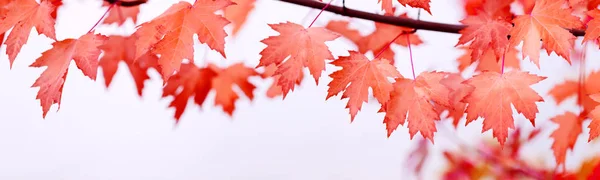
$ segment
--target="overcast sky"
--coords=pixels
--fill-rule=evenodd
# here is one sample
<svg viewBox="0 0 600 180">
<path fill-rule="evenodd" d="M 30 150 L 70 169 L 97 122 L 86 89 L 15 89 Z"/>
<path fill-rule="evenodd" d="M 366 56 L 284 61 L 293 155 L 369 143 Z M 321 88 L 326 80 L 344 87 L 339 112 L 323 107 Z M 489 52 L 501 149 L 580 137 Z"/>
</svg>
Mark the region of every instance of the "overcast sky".
<svg viewBox="0 0 600 180">
<path fill-rule="evenodd" d="M 54 104 L 44 121 L 36 94 L 38 88 L 29 88 L 43 70 L 27 67 L 44 51 L 52 47 L 49 39 L 32 31 L 28 43 L 24 46 L 10 71 L 4 44 L 0 53 L 0 179 L 129 179 L 190 179 L 233 180 L 326 179 L 330 180 L 367 179 L 406 179 L 408 172 L 403 170 L 408 153 L 418 141 L 410 141 L 406 127 L 401 127 L 388 139 L 382 122 L 383 114 L 377 112 L 380 106 L 375 102 L 365 104 L 352 124 L 344 101 L 338 95 L 325 102 L 327 84 L 331 79 L 324 73 L 318 86 L 310 77 L 284 100 L 280 98 L 268 99 L 264 94 L 271 81 L 252 79 L 258 86 L 256 99 L 251 102 L 244 98 L 238 102 L 234 116 L 230 117 L 213 105 L 213 98 L 209 97 L 203 108 L 190 104 L 178 125 L 174 125 L 174 109 L 166 109 L 171 98 L 161 99 L 162 84 L 157 73 L 152 71 L 153 81 L 147 82 L 143 97 L 137 96 L 133 82 L 125 65 L 121 64 L 110 88 L 105 88 L 100 70 L 96 83 L 85 76 L 72 63 L 64 88 L 60 112 Z M 235 39 L 229 38 L 226 47 L 227 61 L 198 42 L 195 47 L 196 62 L 200 63 L 208 61 L 224 66 L 242 61 L 253 68 L 258 62 L 259 52 L 266 46 L 258 41 L 276 33 L 268 28 L 267 23 L 294 22 L 307 26 L 317 13 L 306 8 L 271 0 L 258 0 L 256 9 L 252 12 L 246 25 Z M 577 78 L 577 73 L 569 68 L 565 60 L 543 54 L 540 63 L 543 71 L 538 70 L 528 61 L 523 62 L 526 70 L 549 78 L 533 87 L 546 98 L 546 103 L 538 103 L 540 111 L 536 124 L 551 129 L 555 127 L 547 119 L 567 110 L 576 111 L 574 97 L 557 107 L 546 94 L 550 86 L 567 78 Z M 456 71 L 455 59 L 463 52 L 454 48 L 459 35 L 425 31 L 417 31 L 426 44 L 413 48 L 416 73 L 432 70 Z M 60 8 L 56 31 L 58 39 L 77 38 L 89 30 L 106 9 L 100 7 L 102 1 L 64 0 L 65 5 Z M 448 23 L 457 23 L 463 16 L 458 1 L 433 0 L 431 6 L 432 16 L 424 12 L 420 19 Z M 552 141 L 546 138 L 551 132 L 545 130 L 535 144 L 525 147 L 525 154 L 532 159 L 545 158 L 550 166 L 555 163 L 550 148 Z M 575 168 L 579 161 L 600 149 L 587 144 L 588 131 L 586 122 L 584 132 L 580 137 L 574 153 L 569 153 L 567 160 L 569 168 Z M 445 122 L 438 124 L 439 132 L 435 134 L 434 151 L 456 148 L 450 124 Z M 490 138 L 492 132 L 480 133 L 482 120 L 477 120 L 468 126 L 459 128 L 457 134 L 465 143 L 474 144 L 483 137 Z M 150 0 L 143 8 L 138 21 L 145 22 L 157 16 L 177 0 Z M 399 71 L 407 77 L 411 74 L 407 48 L 393 46 Z M 136 30 L 130 20 L 124 27 L 103 26 L 96 29 L 101 34 L 128 34 Z M 356 48 L 342 38 L 327 44 L 336 57 Z M 365 1 L 351 0 L 346 2 L 349 8 L 375 12 L 379 8 L 375 0 Z M 444 162 L 438 154 L 430 160 L 425 170 L 432 177 L 436 177 Z M 353 19 L 353 25 L 365 33 L 373 30 L 372 22 Z M 331 13 L 324 13 L 314 26 L 324 26 L 328 20 L 345 18 Z M 532 125 L 521 115 L 515 115 L 516 123 L 530 129 Z M 599 58 L 597 47 L 591 45 L 588 59 Z M 599 63 L 590 61 L 588 69 L 597 69 Z M 415 17 L 418 12 L 414 9 L 408 9 L 409 16 Z M 327 74 L 338 69 L 328 64 Z"/>
</svg>

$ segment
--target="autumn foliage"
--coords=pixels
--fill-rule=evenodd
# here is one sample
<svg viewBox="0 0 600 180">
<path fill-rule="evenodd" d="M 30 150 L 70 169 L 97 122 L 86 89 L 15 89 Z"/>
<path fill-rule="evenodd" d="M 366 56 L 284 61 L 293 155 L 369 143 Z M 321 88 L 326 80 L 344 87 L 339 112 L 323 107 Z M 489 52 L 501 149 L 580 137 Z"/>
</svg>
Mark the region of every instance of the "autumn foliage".
<svg viewBox="0 0 600 180">
<path fill-rule="evenodd" d="M 540 53 L 555 54 L 571 64 L 584 64 L 586 59 L 571 58 L 576 54 L 585 53 L 576 42 L 577 36 L 583 35 L 583 43 L 597 46 L 600 35 L 600 0 L 463 0 L 465 17 L 460 21 L 465 27 L 460 30 L 455 47 L 465 53 L 455 60 L 458 64 L 456 72 L 431 71 L 416 73 L 412 69 L 412 76 L 403 77 L 397 69 L 395 52 L 388 47 L 392 44 L 403 46 L 411 53 L 406 59 L 413 60 L 411 47 L 423 44 L 417 29 L 375 22 L 375 30 L 366 35 L 349 26 L 350 20 L 334 20 L 322 27 L 286 21 L 267 25 L 278 34 L 259 41 L 267 46 L 260 53 L 257 67 L 248 67 L 243 64 L 221 67 L 194 58 L 194 42 L 200 42 L 227 59 L 225 51 L 226 38 L 239 32 L 255 6 L 255 0 L 208 0 L 182 1 L 174 4 L 149 21 L 139 22 L 137 18 L 140 8 L 146 1 L 131 6 L 133 1 L 106 0 L 102 6 L 108 11 L 98 22 L 102 24 L 115 24 L 122 26 L 129 18 L 137 25 L 134 33 L 126 36 L 95 33 L 94 27 L 76 39 L 57 39 L 55 31 L 56 13 L 62 4 L 61 0 L 0 0 L 0 33 L 11 67 L 32 30 L 54 41 L 51 48 L 41 54 L 30 67 L 46 68 L 31 87 L 39 88 L 37 96 L 42 110 L 42 117 L 46 117 L 52 105 L 60 106 L 63 88 L 71 61 L 91 80 L 95 80 L 100 67 L 106 86 L 110 85 L 120 62 L 125 62 L 141 97 L 145 82 L 151 78 L 147 73 L 152 70 L 160 73 L 164 84 L 162 97 L 173 97 L 169 106 L 175 109 L 174 117 L 178 120 L 188 108 L 188 101 L 192 100 L 198 107 L 206 104 L 208 94 L 215 93 L 214 106 L 220 106 L 227 115 L 234 115 L 236 101 L 243 95 L 253 100 L 256 86 L 247 80 L 252 77 L 274 80 L 266 95 L 271 98 L 280 96 L 284 98 L 303 82 L 306 68 L 317 85 L 322 76 L 327 75 L 333 79 L 328 84 L 326 100 L 338 95 L 347 102 L 349 120 L 353 121 L 363 105 L 373 96 L 379 105 L 388 136 L 406 123 L 411 138 L 418 134 L 432 142 L 437 131 L 437 122 L 451 119 L 455 127 L 463 126 L 481 118 L 483 125 L 482 134 L 490 129 L 500 148 L 491 147 L 487 151 L 505 151 L 504 147 L 514 148 L 520 141 L 509 135 L 515 130 L 515 120 L 524 117 L 535 127 L 539 103 L 549 103 L 531 87 L 547 78 L 521 69 L 521 62 L 528 60 L 542 70 Z M 583 124 L 589 122 L 588 143 L 598 138 L 600 129 L 600 72 L 585 72 L 582 65 L 573 68 L 579 68 L 581 76 L 578 80 L 567 80 L 552 87 L 548 94 L 558 105 L 571 96 L 577 96 L 577 105 L 583 107 L 577 112 L 566 112 L 550 119 L 543 119 L 559 125 L 550 136 L 554 141 L 553 149 L 557 164 L 564 164 L 567 151 L 573 148 L 578 136 L 584 132 Z M 393 16 L 399 8 L 415 8 L 435 16 L 435 11 L 431 11 L 430 0 L 368 0 L 372 4 L 381 3 L 380 15 Z M 471 170 L 487 171 L 476 164 L 448 151 L 445 155 L 455 169 L 449 169 L 445 175 L 449 178 L 467 176 Z M 349 49 L 347 55 L 334 57 L 325 43 L 339 38 L 348 39 L 357 49 Z M 462 72 L 472 65 L 476 66 L 474 75 L 467 76 Z M 557 172 L 539 170 L 539 175 L 557 177 Z M 341 69 L 329 74 L 322 74 L 330 65 Z M 410 18 L 404 12 L 396 18 Z M 464 117 L 466 124 L 459 124 Z M 234 88 L 242 89 L 239 94 Z"/>
</svg>

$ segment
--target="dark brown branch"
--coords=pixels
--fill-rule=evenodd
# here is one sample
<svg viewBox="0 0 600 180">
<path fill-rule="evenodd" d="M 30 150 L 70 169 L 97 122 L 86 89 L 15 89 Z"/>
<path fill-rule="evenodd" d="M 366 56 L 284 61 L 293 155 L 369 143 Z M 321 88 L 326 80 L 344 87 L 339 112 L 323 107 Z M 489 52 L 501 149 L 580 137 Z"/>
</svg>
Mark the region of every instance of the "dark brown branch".
<svg viewBox="0 0 600 180">
<path fill-rule="evenodd" d="M 324 10 L 341 15 L 373 21 L 383 23 L 413 28 L 421 30 L 425 30 L 441 32 L 452 33 L 457 33 L 466 26 L 462 25 L 448 24 L 432 22 L 411 19 L 402 17 L 386 16 L 352 9 L 331 5 L 330 5 Z M 323 9 L 327 4 L 318 1 L 312 0 L 278 0 L 280 1 L 303 6 L 318 9 Z M 573 29 L 569 31 L 576 36 L 582 36 L 586 33 L 583 31 Z"/>
<path fill-rule="evenodd" d="M 120 3 L 117 5 L 124 7 L 128 7 L 137 6 L 143 4 L 147 2 L 147 0 L 135 0 L 131 1 L 121 0 L 103 0 L 111 4 L 118 3 Z"/>
</svg>

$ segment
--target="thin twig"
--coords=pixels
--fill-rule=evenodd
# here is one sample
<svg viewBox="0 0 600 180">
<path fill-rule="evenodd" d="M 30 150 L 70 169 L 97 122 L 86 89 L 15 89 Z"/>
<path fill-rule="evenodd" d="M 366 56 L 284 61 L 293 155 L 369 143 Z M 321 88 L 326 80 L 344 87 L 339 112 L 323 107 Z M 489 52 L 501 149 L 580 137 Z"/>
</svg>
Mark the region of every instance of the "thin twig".
<svg viewBox="0 0 600 180">
<path fill-rule="evenodd" d="M 119 5 L 124 7 L 128 7 L 137 6 L 143 4 L 147 2 L 147 0 L 133 0 L 129 1 L 125 0 L 103 0 L 111 4 L 120 3 Z"/>
</svg>

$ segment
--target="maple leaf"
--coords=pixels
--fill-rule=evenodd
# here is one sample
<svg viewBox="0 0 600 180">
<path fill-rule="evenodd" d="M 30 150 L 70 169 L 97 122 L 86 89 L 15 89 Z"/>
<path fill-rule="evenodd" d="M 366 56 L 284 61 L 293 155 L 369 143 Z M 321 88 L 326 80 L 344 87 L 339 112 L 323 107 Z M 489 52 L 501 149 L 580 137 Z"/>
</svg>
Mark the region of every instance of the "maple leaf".
<svg viewBox="0 0 600 180">
<path fill-rule="evenodd" d="M 301 81 L 303 67 L 307 67 L 315 80 L 317 84 L 322 71 L 325 70 L 325 59 L 334 59 L 324 41 L 331 41 L 341 36 L 321 27 L 313 27 L 306 29 L 300 25 L 289 22 L 276 24 L 268 24 L 272 29 L 280 33 L 278 36 L 271 36 L 260 41 L 268 46 L 260 52 L 262 56 L 257 67 L 266 66 L 274 64 L 278 67 L 273 75 L 280 75 L 276 82 L 282 89 L 284 96 L 291 90 L 293 90 L 296 82 Z"/>
<path fill-rule="evenodd" d="M 600 136 L 600 106 L 596 106 L 589 114 L 589 115 L 592 120 L 588 127 L 590 130 L 590 135 L 588 141 L 589 142 L 590 142 Z M 597 102 L 600 102 L 600 93 L 596 93 L 598 94 L 593 94 L 589 96 L 592 99 Z"/>
<path fill-rule="evenodd" d="M 554 123 L 558 124 L 558 129 L 554 130 L 551 136 L 554 140 L 552 147 L 557 165 L 563 164 L 565 161 L 566 153 L 568 149 L 572 150 L 577 140 L 578 135 L 582 133 L 582 125 L 584 118 L 575 114 L 571 112 L 567 112 L 564 114 L 558 115 L 551 119 Z"/>
<path fill-rule="evenodd" d="M 362 106 L 362 102 L 368 102 L 368 89 L 371 88 L 373 92 L 373 96 L 382 104 L 388 101 L 390 97 L 390 93 L 393 89 L 392 83 L 387 78 L 393 78 L 402 77 L 395 67 L 388 62 L 388 60 L 378 58 L 371 61 L 361 53 L 354 51 L 349 51 L 349 56 L 340 57 L 332 62 L 333 65 L 343 68 L 329 75 L 333 80 L 327 85 L 329 86 L 327 99 L 344 91 L 341 99 L 348 98 L 347 108 L 349 109 L 352 121 Z"/>
<path fill-rule="evenodd" d="M 593 19 L 587 23 L 587 28 L 585 29 L 585 33 L 582 44 L 583 43 L 587 41 L 594 40 L 598 39 L 600 36 L 600 10 L 596 9 L 590 11 L 589 12 L 588 10 L 587 15 L 592 17 Z"/>
<path fill-rule="evenodd" d="M 538 110 L 535 102 L 544 102 L 543 98 L 532 89 L 529 86 L 547 78 L 519 71 L 512 71 L 502 74 L 491 71 L 487 71 L 474 76 L 462 83 L 468 84 L 475 87 L 475 90 L 462 101 L 468 103 L 467 108 L 467 124 L 480 117 L 484 118 L 482 133 L 492 128 L 494 136 L 503 146 L 507 138 L 509 128 L 514 129 L 514 122 L 511 104 L 514 106 L 518 113 L 522 114 L 534 124 L 535 117 Z"/>
<path fill-rule="evenodd" d="M 409 6 L 417 8 L 421 8 L 428 12 L 430 14 L 431 14 L 430 7 L 430 0 L 397 0 L 401 5 L 406 6 L 408 5 Z M 382 5 L 382 10 L 383 10 L 387 13 L 392 13 L 394 12 L 393 7 L 392 0 L 378 0 Z"/>
<path fill-rule="evenodd" d="M 151 53 L 147 53 L 136 60 L 135 57 L 135 37 L 112 35 L 114 36 L 109 36 L 105 43 L 101 46 L 99 48 L 104 51 L 104 55 L 100 58 L 99 65 L 102 68 L 106 87 L 109 87 L 121 61 L 126 63 L 135 82 L 137 89 L 138 95 L 142 96 L 142 91 L 144 87 L 144 81 L 150 79 L 147 72 L 150 68 L 158 69 L 157 65 L 158 57 Z"/>
<path fill-rule="evenodd" d="M 454 73 L 450 73 L 447 77 L 441 80 L 440 83 L 450 90 L 449 97 L 449 106 L 447 107 L 437 104 L 434 105 L 439 115 L 446 110 L 448 111 L 448 115 L 442 118 L 453 118 L 453 124 L 456 128 L 459 122 L 464 115 L 465 110 L 466 106 L 466 103 L 462 102 L 462 98 L 463 99 L 474 90 L 474 87 L 466 84 L 461 84 L 465 80 L 460 74 Z"/>
<path fill-rule="evenodd" d="M 246 79 L 250 76 L 258 75 L 253 68 L 244 67 L 241 63 L 232 65 L 224 69 L 219 68 L 213 65 L 205 68 L 199 68 L 193 64 L 186 64 L 181 65 L 181 70 L 168 80 L 163 89 L 163 97 L 171 96 L 175 97 L 168 106 L 176 109 L 174 117 L 178 121 L 185 110 L 189 100 L 193 95 L 195 104 L 201 106 L 212 89 L 216 90 L 215 104 L 221 105 L 225 112 L 231 115 L 235 108 L 235 101 L 240 98 L 232 89 L 234 85 L 238 86 L 246 96 L 252 99 L 255 86 L 249 83 Z"/>
<path fill-rule="evenodd" d="M 54 5 L 52 10 L 51 17 L 56 20 L 57 16 L 58 8 L 63 5 L 63 4 L 62 0 L 47 0 L 49 1 Z"/>
<path fill-rule="evenodd" d="M 401 77 L 396 79 L 396 81 L 393 85 L 394 89 L 391 94 L 390 100 L 383 105 L 381 111 L 386 113 L 384 120 L 388 133 L 388 137 L 399 125 L 403 125 L 408 119 L 408 127 L 411 138 L 411 140 L 418 131 L 422 136 L 428 139 L 433 143 L 433 135 L 437 130 L 435 126 L 435 121 L 441 120 L 435 109 L 431 101 L 443 106 L 450 107 L 450 102 L 449 98 L 450 90 L 439 82 L 446 77 L 448 73 L 440 72 L 423 72 L 414 80 L 408 79 Z"/>
<path fill-rule="evenodd" d="M 349 22 L 341 20 L 337 20 L 333 21 L 330 21 L 326 27 L 328 29 L 335 32 L 340 34 L 347 38 L 355 44 L 358 48 L 361 53 L 366 53 L 371 50 L 374 54 L 381 52 L 390 42 L 389 38 L 390 34 L 399 34 L 405 32 L 410 32 L 414 30 L 410 28 L 402 27 L 380 23 L 375 22 L 375 30 L 370 34 L 366 36 L 360 35 L 359 31 L 352 29 L 348 27 Z M 410 43 L 413 45 L 419 45 L 424 43 L 417 34 L 413 33 L 408 34 L 403 34 L 392 43 L 395 44 L 406 47 L 408 43 L 406 36 L 410 36 Z M 395 54 L 394 51 L 386 50 L 379 57 L 389 60 L 391 64 L 394 64 L 394 58 Z M 402 14 L 401 17 L 409 17 L 405 14 Z"/>
<path fill-rule="evenodd" d="M 224 111 L 231 116 L 235 108 L 235 101 L 239 99 L 239 97 L 236 92 L 233 91 L 233 87 L 234 85 L 240 88 L 246 97 L 248 97 L 251 101 L 253 98 L 253 92 L 256 87 L 248 81 L 248 77 L 259 75 L 253 68 L 245 67 L 243 63 L 238 63 L 228 67 L 224 69 L 221 69 L 211 64 L 209 68 L 213 69 L 218 75 L 212 80 L 212 87 L 216 90 L 215 103 L 217 105 L 221 105 Z"/>
<path fill-rule="evenodd" d="M 55 28 L 54 29 L 55 21 L 51 16 L 51 14 L 54 10 L 54 6 L 48 1 L 42 1 L 38 4 L 35 0 L 16 0 L 5 6 L 7 10 L 0 13 L 0 33 L 4 33 L 11 28 L 13 28 L 6 40 L 7 47 L 6 52 L 8 55 L 11 69 L 15 58 L 19 53 L 22 47 L 28 40 L 32 28 L 35 28 L 39 34 L 43 34 L 56 41 Z"/>
<path fill-rule="evenodd" d="M 517 0 L 518 3 L 521 4 L 521 5 L 523 9 L 525 14 L 530 14 L 534 8 L 535 3 L 536 5 L 536 0 Z"/>
<path fill-rule="evenodd" d="M 589 180 L 599 179 L 600 177 L 600 163 L 597 163 L 593 169 L 590 173 L 587 178 Z"/>
<path fill-rule="evenodd" d="M 584 82 L 580 82 L 572 80 L 569 80 L 562 83 L 556 85 L 549 90 L 549 94 L 555 99 L 557 106 L 561 103 L 567 98 L 573 96 L 577 96 L 577 104 L 583 107 L 582 114 L 586 115 L 593 110 L 596 106 L 600 104 L 589 97 L 588 95 L 593 94 L 600 93 L 600 87 L 597 82 L 600 80 L 600 71 L 593 71 L 585 78 Z"/>
<path fill-rule="evenodd" d="M 224 57 L 226 57 L 224 52 L 225 38 L 227 34 L 223 28 L 230 22 L 222 16 L 215 14 L 215 11 L 223 9 L 231 5 L 236 4 L 228 0 L 197 0 L 193 5 L 187 2 L 183 1 L 173 5 L 163 13 L 151 21 L 141 24 L 135 35 L 140 38 L 136 42 L 136 57 L 139 57 L 149 51 L 160 56 L 158 63 L 161 68 L 161 74 L 166 82 L 174 72 L 178 71 L 184 58 L 194 62 L 193 54 L 194 50 L 193 45 L 193 35 L 197 33 L 199 42 L 207 44 L 212 49 L 217 51 Z"/>
<path fill-rule="evenodd" d="M 511 21 L 514 15 L 510 11 L 511 7 L 510 7 L 514 0 L 463 0 L 464 6 L 465 11 L 467 16 L 475 16 L 479 14 L 484 13 L 490 16 L 494 19 L 502 19 L 507 21 Z"/>
<path fill-rule="evenodd" d="M 280 95 L 283 95 L 282 87 L 277 84 L 280 75 L 276 75 L 274 76 L 275 71 L 277 70 L 277 66 L 274 64 L 270 64 L 272 65 L 267 66 L 262 74 L 263 79 L 264 78 L 273 77 L 273 82 L 266 92 L 267 97 L 272 98 L 276 97 Z M 298 79 L 297 78 L 296 85 L 300 85 L 304 76 L 302 73 Z M 285 94 L 284 97 L 285 99 Z"/>
<path fill-rule="evenodd" d="M 465 50 L 465 53 L 457 59 L 459 64 L 458 68 L 461 73 L 468 67 L 474 63 L 478 62 L 475 70 L 480 72 L 485 71 L 494 71 L 500 73 L 502 68 L 502 61 L 498 61 L 498 56 L 497 58 L 492 49 L 487 49 L 479 59 L 474 61 L 471 57 L 471 50 L 467 48 L 461 48 Z M 516 69 L 520 69 L 520 61 L 517 56 L 519 51 L 514 47 L 509 49 L 505 55 L 505 68 L 508 67 Z"/>
<path fill-rule="evenodd" d="M 471 41 L 469 47 L 472 51 L 471 58 L 472 56 L 472 61 L 479 59 L 488 49 L 492 49 L 497 58 L 502 57 L 508 47 L 509 42 L 507 37 L 511 28 L 511 24 L 501 19 L 495 18 L 485 13 L 480 13 L 475 16 L 469 16 L 459 22 L 463 23 L 467 27 L 459 31 L 461 35 L 456 46 L 465 44 Z"/>
<path fill-rule="evenodd" d="M 329 21 L 325 28 L 337 33 L 341 34 L 344 37 L 348 39 L 352 42 L 356 44 L 363 38 L 358 30 L 352 29 L 349 28 L 349 23 L 348 21 L 340 20 L 331 20 L 333 21 Z"/>
<path fill-rule="evenodd" d="M 96 35 L 91 32 L 76 39 L 67 39 L 53 43 L 53 48 L 43 52 L 41 56 L 35 62 L 30 65 L 30 67 L 39 67 L 48 66 L 34 83 L 31 87 L 40 87 L 36 99 L 39 99 L 43 110 L 43 117 L 45 117 L 52 104 L 58 104 L 60 110 L 60 103 L 62 94 L 62 90 L 66 79 L 69 65 L 72 59 L 74 60 L 77 67 L 82 70 L 83 74 L 93 80 L 97 79 L 96 78 L 98 63 L 98 58 L 101 52 L 100 47 L 108 37 L 101 35 Z"/>
<path fill-rule="evenodd" d="M 124 7 L 117 4 L 117 5 L 110 10 L 106 18 L 104 19 L 103 24 L 110 24 L 117 23 L 117 25 L 121 25 L 125 23 L 125 21 L 129 18 L 131 18 L 134 24 L 137 23 L 137 17 L 140 11 L 140 6 L 138 6 Z M 111 6 L 110 2 L 104 1 L 103 6 L 106 7 Z"/>
<path fill-rule="evenodd" d="M 523 40 L 523 58 L 528 57 L 539 69 L 540 46 L 545 49 L 549 56 L 552 51 L 564 58 L 570 63 L 570 53 L 573 49 L 574 41 L 576 37 L 564 28 L 578 28 L 583 25 L 578 17 L 571 15 L 572 10 L 569 8 L 563 8 L 563 4 L 567 3 L 563 0 L 540 0 L 536 2 L 531 14 L 521 15 L 514 19 L 513 22 L 515 25 L 510 32 L 511 37 L 510 41 L 512 46 L 518 45 Z"/>
<path fill-rule="evenodd" d="M 236 35 L 241 28 L 244 24 L 250 12 L 254 9 L 256 0 L 233 0 L 233 2 L 237 4 L 236 5 L 230 6 L 226 8 L 225 7 L 224 14 L 225 18 L 231 21 L 234 26 L 232 31 L 232 35 Z"/>
<path fill-rule="evenodd" d="M 387 46 L 390 42 L 390 35 L 399 34 L 405 32 L 410 32 L 414 29 L 409 28 L 391 25 L 376 22 L 375 25 L 376 30 L 375 31 L 359 40 L 357 43 L 358 48 L 361 53 L 365 53 L 369 51 L 369 50 L 376 54 L 387 48 Z M 410 43 L 417 46 L 423 44 L 423 42 L 417 34 L 413 33 L 404 34 L 397 38 L 393 43 L 399 45 L 406 47 L 408 46 L 407 36 L 409 35 Z M 394 51 L 386 50 L 379 57 L 390 60 L 390 63 L 394 64 Z M 405 13 L 400 17 L 407 17 Z"/>
</svg>

